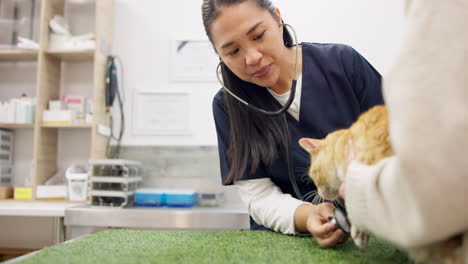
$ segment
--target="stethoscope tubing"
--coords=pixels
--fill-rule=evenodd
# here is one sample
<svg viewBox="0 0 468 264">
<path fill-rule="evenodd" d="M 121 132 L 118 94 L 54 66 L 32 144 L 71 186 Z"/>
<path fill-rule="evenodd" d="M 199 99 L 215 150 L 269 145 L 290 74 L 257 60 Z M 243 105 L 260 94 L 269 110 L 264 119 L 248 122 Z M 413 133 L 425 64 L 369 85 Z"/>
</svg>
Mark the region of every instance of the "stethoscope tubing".
<svg viewBox="0 0 468 264">
<path fill-rule="evenodd" d="M 287 27 L 293 32 L 295 44 L 295 59 L 294 74 L 291 86 L 290 94 L 288 99 L 282 108 L 276 111 L 268 111 L 254 106 L 239 97 L 226 87 L 220 77 L 220 73 L 221 61 L 218 65 L 216 69 L 216 74 L 217 78 L 223 89 L 227 92 L 233 97 L 243 104 L 249 109 L 255 112 L 263 114 L 269 116 L 278 116 L 286 112 L 289 108 L 294 100 L 296 91 L 296 87 L 298 76 L 299 43 L 296 32 L 292 26 L 288 24 L 283 23 L 282 26 Z M 303 200 L 306 198 L 311 199 L 312 197 L 310 192 L 304 195 L 300 191 L 293 173 L 292 168 L 292 164 L 293 162 L 291 152 L 289 146 L 286 150 L 288 167 L 288 172 L 291 183 L 294 191 L 298 199 Z M 289 132 L 290 133 L 288 128 L 286 125 L 287 133 L 289 136 Z M 290 145 L 290 141 L 288 137 L 288 145 Z"/>
</svg>

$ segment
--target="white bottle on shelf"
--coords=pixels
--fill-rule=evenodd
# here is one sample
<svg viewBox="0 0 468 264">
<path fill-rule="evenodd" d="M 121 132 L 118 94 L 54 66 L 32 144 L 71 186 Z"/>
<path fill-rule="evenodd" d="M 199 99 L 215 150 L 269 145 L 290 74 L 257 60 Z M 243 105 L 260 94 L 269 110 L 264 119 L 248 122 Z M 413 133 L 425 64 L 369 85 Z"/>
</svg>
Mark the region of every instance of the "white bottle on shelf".
<svg viewBox="0 0 468 264">
<path fill-rule="evenodd" d="M 66 171 L 66 177 L 68 181 L 68 199 L 71 201 L 86 201 L 87 197 L 88 179 L 88 172 L 81 166 L 71 165 Z"/>
</svg>

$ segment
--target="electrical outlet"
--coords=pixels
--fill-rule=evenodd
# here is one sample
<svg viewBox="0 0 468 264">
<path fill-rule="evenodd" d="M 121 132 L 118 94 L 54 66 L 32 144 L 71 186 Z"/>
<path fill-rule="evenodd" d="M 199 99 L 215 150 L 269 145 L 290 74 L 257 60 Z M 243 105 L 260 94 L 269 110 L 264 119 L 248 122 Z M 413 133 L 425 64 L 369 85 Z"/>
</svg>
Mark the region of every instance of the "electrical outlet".
<svg viewBox="0 0 468 264">
<path fill-rule="evenodd" d="M 100 134 L 104 136 L 110 137 L 111 135 L 111 131 L 109 127 L 99 124 L 98 123 L 97 130 L 98 134 Z"/>
</svg>

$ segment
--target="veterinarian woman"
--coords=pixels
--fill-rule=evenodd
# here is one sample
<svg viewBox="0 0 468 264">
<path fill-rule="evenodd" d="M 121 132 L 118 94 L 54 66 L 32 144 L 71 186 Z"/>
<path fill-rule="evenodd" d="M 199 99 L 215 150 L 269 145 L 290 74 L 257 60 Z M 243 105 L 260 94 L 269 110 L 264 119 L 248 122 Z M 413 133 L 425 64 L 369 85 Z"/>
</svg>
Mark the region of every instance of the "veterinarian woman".
<svg viewBox="0 0 468 264">
<path fill-rule="evenodd" d="M 251 215 L 251 230 L 269 229 L 286 234 L 311 233 L 322 247 L 329 247 L 346 240 L 346 236 L 332 224 L 326 222 L 327 217 L 332 215 L 334 206 L 330 203 L 312 204 L 299 199 L 304 198 L 310 201 L 315 187 L 306 174 L 310 156 L 298 146 L 298 140 L 303 137 L 322 138 L 334 130 L 347 127 L 363 112 L 374 105 L 383 103 L 380 75 L 361 55 L 349 46 L 334 44 L 302 43 L 296 46 L 289 27 L 283 24 L 280 12 L 269 0 L 204 0 L 202 6 L 203 23 L 208 36 L 221 60 L 219 70 L 224 88 L 217 93 L 212 104 L 217 132 L 222 179 L 224 184 L 235 184 Z M 284 113 L 272 116 L 249 109 L 225 89 L 246 102 L 263 110 L 276 111 L 286 104 L 290 95 L 293 102 Z M 293 79 L 297 79 L 295 94 L 292 88 L 294 84 Z M 297 182 L 298 189 L 292 186 Z"/>
<path fill-rule="evenodd" d="M 390 136 L 396 155 L 386 159 L 373 166 L 365 166 L 355 161 L 351 162 L 346 177 L 346 193 L 342 187 L 342 195 L 346 194 L 346 202 L 350 219 L 356 226 L 374 233 L 404 248 L 417 248 L 426 246 L 455 237 L 459 238 L 459 248 L 451 253 L 458 252 L 462 263 L 468 263 L 468 132 L 468 33 L 468 0 L 450 1 L 428 0 L 407 0 L 406 33 L 400 53 L 384 83 L 390 120 Z"/>
</svg>

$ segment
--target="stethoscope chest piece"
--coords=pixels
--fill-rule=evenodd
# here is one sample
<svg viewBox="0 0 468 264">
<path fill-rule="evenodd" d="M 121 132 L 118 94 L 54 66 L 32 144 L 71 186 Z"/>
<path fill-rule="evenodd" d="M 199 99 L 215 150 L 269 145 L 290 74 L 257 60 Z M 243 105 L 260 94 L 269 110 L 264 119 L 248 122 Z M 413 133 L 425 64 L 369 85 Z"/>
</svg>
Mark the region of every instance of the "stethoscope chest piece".
<svg viewBox="0 0 468 264">
<path fill-rule="evenodd" d="M 345 233 L 350 233 L 351 231 L 351 226 L 349 222 L 346 214 L 343 210 L 339 208 L 335 208 L 334 211 L 334 215 L 335 216 L 327 218 L 328 222 L 332 223 L 336 225 Z"/>
</svg>

